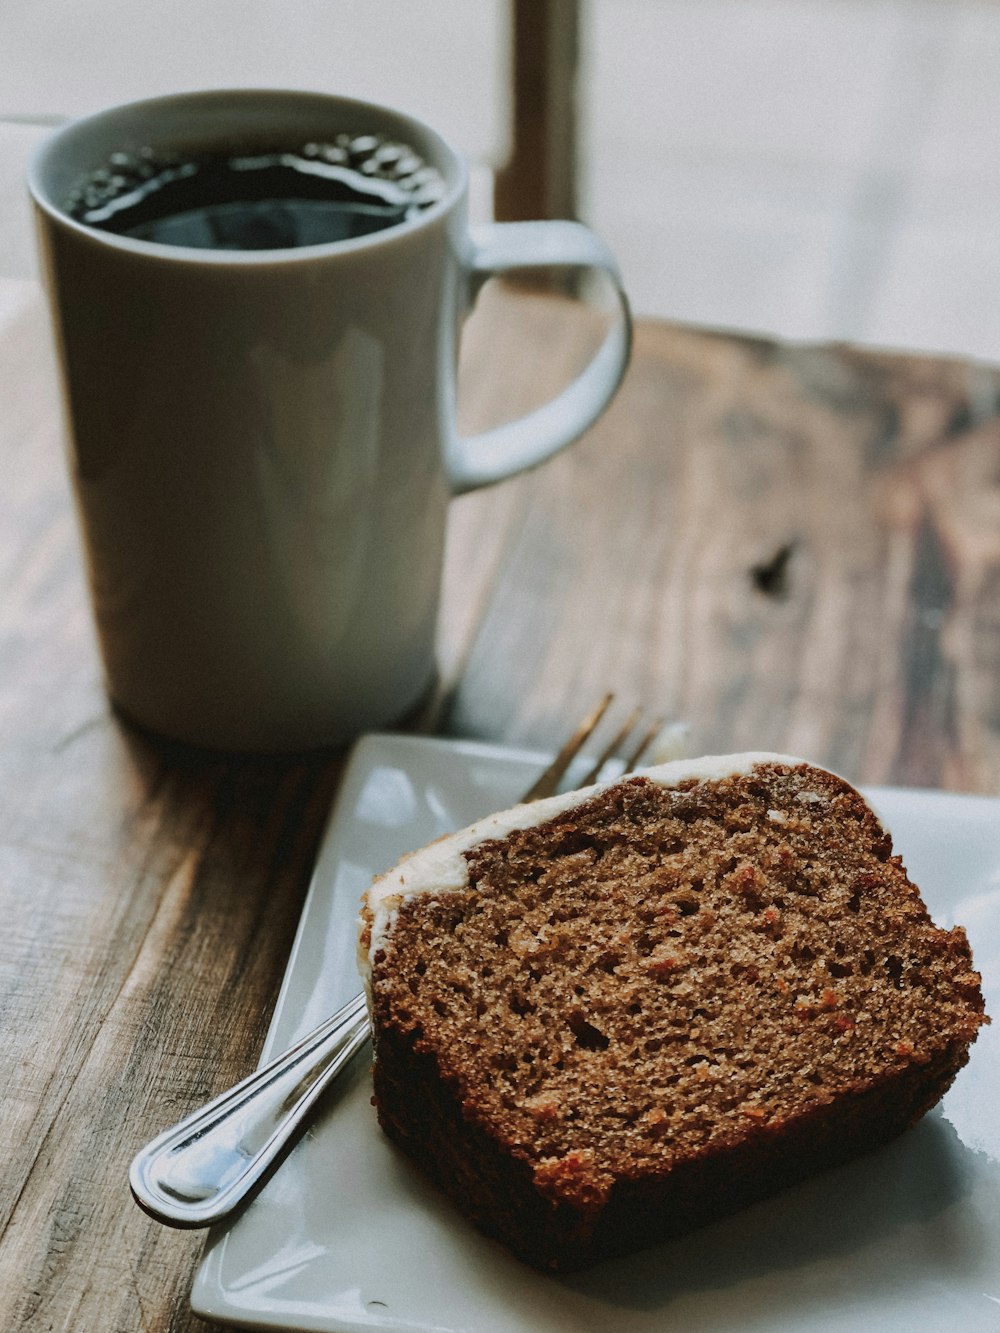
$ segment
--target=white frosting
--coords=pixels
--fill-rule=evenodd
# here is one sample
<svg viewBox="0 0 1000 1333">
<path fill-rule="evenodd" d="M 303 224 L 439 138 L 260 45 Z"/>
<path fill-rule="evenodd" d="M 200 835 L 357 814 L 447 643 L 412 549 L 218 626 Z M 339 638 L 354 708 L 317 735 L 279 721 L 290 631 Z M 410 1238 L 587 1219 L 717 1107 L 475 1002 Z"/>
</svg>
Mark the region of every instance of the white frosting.
<svg viewBox="0 0 1000 1333">
<path fill-rule="evenodd" d="M 373 958 L 402 900 L 422 892 L 463 891 L 468 885 L 468 866 L 464 853 L 482 841 L 504 838 L 512 832 L 543 823 L 589 797 L 622 781 L 622 776 L 614 780 L 525 804 L 493 814 L 404 857 L 393 869 L 375 879 L 363 899 L 372 917 L 368 947 L 359 950 L 359 967 L 369 983 Z M 793 767 L 807 762 L 797 757 L 765 752 L 746 752 L 737 754 L 677 760 L 636 771 L 642 776 L 668 789 L 690 780 L 710 782 L 731 776 L 748 774 L 757 764 L 773 762 Z"/>
</svg>

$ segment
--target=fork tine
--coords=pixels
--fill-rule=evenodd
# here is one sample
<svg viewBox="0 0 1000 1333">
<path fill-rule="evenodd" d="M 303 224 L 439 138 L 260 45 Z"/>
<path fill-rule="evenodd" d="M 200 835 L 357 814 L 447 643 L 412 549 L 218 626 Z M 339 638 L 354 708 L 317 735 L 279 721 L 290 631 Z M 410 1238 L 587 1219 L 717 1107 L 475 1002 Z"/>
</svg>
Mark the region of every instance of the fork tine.
<svg viewBox="0 0 1000 1333">
<path fill-rule="evenodd" d="M 629 772 L 637 766 L 644 753 L 656 740 L 664 730 L 665 724 L 663 717 L 654 719 L 640 735 L 639 739 L 629 754 L 625 758 L 623 772 Z"/>
<path fill-rule="evenodd" d="M 581 780 L 579 786 L 584 787 L 596 783 L 605 764 L 625 743 L 639 720 L 642 710 L 636 707 L 630 715 L 601 752 L 588 772 Z"/>
<path fill-rule="evenodd" d="M 575 756 L 593 732 L 613 700 L 613 694 L 609 692 L 591 712 L 583 718 L 579 725 L 537 780 L 522 797 L 522 801 L 526 803 L 552 794 Z"/>
</svg>

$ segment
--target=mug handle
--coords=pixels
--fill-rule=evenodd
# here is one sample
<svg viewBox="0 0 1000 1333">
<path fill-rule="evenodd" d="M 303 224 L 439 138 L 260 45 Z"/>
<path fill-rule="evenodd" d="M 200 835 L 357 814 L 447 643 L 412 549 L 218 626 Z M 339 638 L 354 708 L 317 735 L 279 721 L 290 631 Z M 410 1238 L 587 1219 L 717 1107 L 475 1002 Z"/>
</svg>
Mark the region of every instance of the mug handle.
<svg viewBox="0 0 1000 1333">
<path fill-rule="evenodd" d="M 471 251 L 467 261 L 473 299 L 488 278 L 514 270 L 557 267 L 593 268 L 608 277 L 617 299 L 616 316 L 600 347 L 579 376 L 546 405 L 499 427 L 463 439 L 455 433 L 445 453 L 445 469 L 454 494 L 460 494 L 500 480 L 542 462 L 581 435 L 595 421 L 614 396 L 628 365 L 632 333 L 630 310 L 616 261 L 606 245 L 583 224 L 569 221 L 539 221 L 480 225 L 470 228 Z"/>
</svg>

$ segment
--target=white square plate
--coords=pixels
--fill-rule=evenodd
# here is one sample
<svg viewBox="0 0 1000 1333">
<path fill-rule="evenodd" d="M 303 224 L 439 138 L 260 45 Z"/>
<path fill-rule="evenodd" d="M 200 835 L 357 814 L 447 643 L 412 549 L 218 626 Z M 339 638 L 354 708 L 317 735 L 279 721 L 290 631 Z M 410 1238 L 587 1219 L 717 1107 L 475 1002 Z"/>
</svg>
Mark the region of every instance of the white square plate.
<svg viewBox="0 0 1000 1333">
<path fill-rule="evenodd" d="M 694 1234 L 579 1275 L 557 1278 L 537 1274 L 473 1231 L 380 1134 L 372 1106 L 365 1058 L 328 1095 L 311 1129 L 249 1207 L 230 1226 L 212 1232 L 191 1300 L 198 1315 L 248 1327 L 350 1333 L 606 1333 L 698 1332 L 835 1333 L 980 1333 L 1000 1326 L 1000 800 L 882 788 L 870 793 L 939 925 L 966 925 L 996 1026 L 982 1031 L 969 1063 L 940 1107 L 891 1146 Z M 362 740 L 354 751 L 325 837 L 262 1060 L 272 1057 L 359 990 L 354 954 L 357 905 L 372 876 L 413 848 L 517 800 L 547 756 L 463 742 L 375 734 Z"/>
</svg>

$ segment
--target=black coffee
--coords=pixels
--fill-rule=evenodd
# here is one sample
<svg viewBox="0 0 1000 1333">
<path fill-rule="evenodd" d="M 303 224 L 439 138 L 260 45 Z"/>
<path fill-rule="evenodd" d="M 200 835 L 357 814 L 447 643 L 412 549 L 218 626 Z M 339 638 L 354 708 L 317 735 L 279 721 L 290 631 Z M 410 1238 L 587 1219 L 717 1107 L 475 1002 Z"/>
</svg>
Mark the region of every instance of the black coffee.
<svg viewBox="0 0 1000 1333">
<path fill-rule="evenodd" d="M 290 151 L 246 151 L 168 158 L 147 149 L 137 155 L 117 153 L 65 202 L 66 211 L 79 221 L 106 231 L 168 245 L 227 250 L 271 250 L 335 242 L 376 232 L 405 221 L 441 198 L 446 184 L 440 174 L 408 147 L 377 135 L 341 135 L 332 143 L 312 143 Z"/>
</svg>

